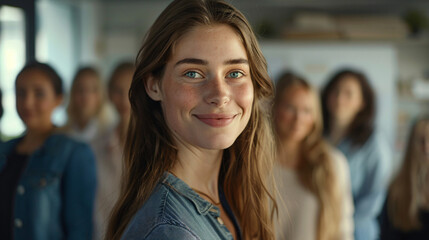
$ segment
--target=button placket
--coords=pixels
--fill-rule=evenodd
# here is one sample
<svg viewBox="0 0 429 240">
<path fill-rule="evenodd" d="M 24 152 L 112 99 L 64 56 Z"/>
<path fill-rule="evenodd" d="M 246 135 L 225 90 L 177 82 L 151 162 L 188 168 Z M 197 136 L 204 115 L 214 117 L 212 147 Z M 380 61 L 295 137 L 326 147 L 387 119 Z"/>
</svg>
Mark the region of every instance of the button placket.
<svg viewBox="0 0 429 240">
<path fill-rule="evenodd" d="M 217 207 L 213 206 L 209 209 L 210 216 L 211 214 L 216 220 L 220 226 L 220 227 L 223 231 L 225 235 L 228 239 L 232 239 L 232 235 L 225 225 L 224 222 L 220 216 L 220 210 L 217 210 Z"/>
</svg>

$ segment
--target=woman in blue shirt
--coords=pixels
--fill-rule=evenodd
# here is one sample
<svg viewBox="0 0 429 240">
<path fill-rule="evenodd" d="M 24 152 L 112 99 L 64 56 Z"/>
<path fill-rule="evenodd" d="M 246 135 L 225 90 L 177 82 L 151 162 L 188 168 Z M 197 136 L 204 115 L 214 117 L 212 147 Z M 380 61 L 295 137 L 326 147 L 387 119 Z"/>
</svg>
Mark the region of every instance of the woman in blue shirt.
<svg viewBox="0 0 429 240">
<path fill-rule="evenodd" d="M 48 65 L 35 62 L 25 66 L 17 76 L 15 85 L 16 89 L 16 104 L 18 113 L 26 127 L 23 137 L 9 141 L 0 145 L 0 219 L 0 235 L 2 239 L 28 240 L 65 239 L 92 239 L 92 220 L 93 204 L 96 184 L 95 161 L 92 153 L 88 146 L 70 139 L 63 135 L 56 133 L 56 128 L 51 121 L 51 116 L 54 109 L 61 104 L 63 93 L 62 81 L 56 72 Z"/>
<path fill-rule="evenodd" d="M 385 195 L 391 169 L 391 154 L 387 142 L 376 133 L 374 129 L 375 103 L 375 95 L 368 81 L 364 75 L 358 72 L 350 70 L 343 70 L 334 75 L 323 90 L 322 95 L 322 103 L 325 133 L 330 142 L 337 146 L 347 158 L 349 164 L 353 197 L 355 209 L 354 217 L 355 231 L 354 236 L 356 240 L 373 240 L 378 238 L 379 230 L 377 222 L 377 217 L 381 209 Z"/>
<path fill-rule="evenodd" d="M 131 86 L 129 96 L 132 108 L 132 114 L 125 147 L 125 169 L 122 192 L 111 218 L 106 239 L 177 239 L 274 239 L 272 223 L 270 186 L 268 180 L 273 180 L 270 174 L 273 158 L 274 146 L 268 117 L 270 108 L 267 102 L 272 95 L 273 85 L 267 73 L 267 66 L 251 28 L 244 16 L 232 6 L 222 1 L 175 0 L 162 12 L 149 31 L 137 58 L 136 69 Z"/>
</svg>

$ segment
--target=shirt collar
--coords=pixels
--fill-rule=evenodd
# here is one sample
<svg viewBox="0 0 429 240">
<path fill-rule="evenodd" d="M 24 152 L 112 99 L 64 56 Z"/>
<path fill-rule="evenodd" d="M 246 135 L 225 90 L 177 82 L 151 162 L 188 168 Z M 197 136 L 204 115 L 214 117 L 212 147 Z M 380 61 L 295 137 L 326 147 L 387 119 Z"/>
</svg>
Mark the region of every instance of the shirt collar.
<svg viewBox="0 0 429 240">
<path fill-rule="evenodd" d="M 172 174 L 168 172 L 165 172 L 163 178 L 162 184 L 163 184 L 172 189 L 183 196 L 191 201 L 196 208 L 199 214 L 206 215 L 210 210 L 210 209 L 214 208 L 217 210 L 219 209 L 211 203 L 207 201 L 201 197 L 184 182 L 183 181 Z"/>
</svg>

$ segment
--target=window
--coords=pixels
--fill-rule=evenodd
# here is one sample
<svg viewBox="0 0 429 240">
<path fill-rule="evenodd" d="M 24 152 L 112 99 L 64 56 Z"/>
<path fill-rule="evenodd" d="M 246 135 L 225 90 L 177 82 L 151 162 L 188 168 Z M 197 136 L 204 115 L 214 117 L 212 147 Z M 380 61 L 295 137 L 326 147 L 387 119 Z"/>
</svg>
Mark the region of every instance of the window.
<svg viewBox="0 0 429 240">
<path fill-rule="evenodd" d="M 0 122 L 0 134 L 8 136 L 15 136 L 20 134 L 25 129 L 16 111 L 15 102 L 15 92 L 14 85 L 16 76 L 19 71 L 24 65 L 26 61 L 26 50 L 25 27 L 25 15 L 23 10 L 19 8 L 7 6 L 0 6 L 0 87 L 3 93 L 2 103 L 4 108 L 4 114 Z"/>
</svg>

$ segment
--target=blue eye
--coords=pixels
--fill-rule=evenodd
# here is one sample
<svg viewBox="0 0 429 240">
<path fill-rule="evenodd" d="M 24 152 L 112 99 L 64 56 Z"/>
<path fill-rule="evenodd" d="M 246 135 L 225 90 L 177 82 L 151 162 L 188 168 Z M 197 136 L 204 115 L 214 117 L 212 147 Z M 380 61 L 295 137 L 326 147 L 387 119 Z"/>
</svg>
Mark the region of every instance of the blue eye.
<svg viewBox="0 0 429 240">
<path fill-rule="evenodd" d="M 244 74 L 238 71 L 235 71 L 228 74 L 229 79 L 230 78 L 239 78 L 244 75 Z"/>
<path fill-rule="evenodd" d="M 195 71 L 189 71 L 185 73 L 185 76 L 191 78 L 203 78 L 203 76 L 197 72 Z"/>
</svg>

